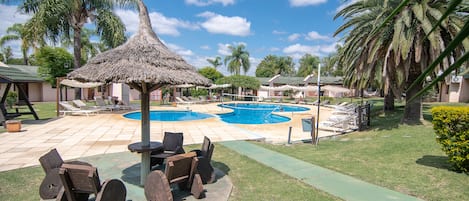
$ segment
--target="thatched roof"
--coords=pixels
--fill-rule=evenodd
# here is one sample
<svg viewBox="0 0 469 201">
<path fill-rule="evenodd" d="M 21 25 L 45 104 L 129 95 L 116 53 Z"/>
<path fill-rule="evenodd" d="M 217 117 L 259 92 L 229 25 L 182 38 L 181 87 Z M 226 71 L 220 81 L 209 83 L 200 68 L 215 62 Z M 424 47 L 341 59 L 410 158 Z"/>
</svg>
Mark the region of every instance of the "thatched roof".
<svg viewBox="0 0 469 201">
<path fill-rule="evenodd" d="M 160 86 L 167 85 L 190 84 L 210 86 L 210 80 L 197 73 L 196 69 L 185 61 L 182 57 L 172 52 L 160 41 L 155 33 L 152 29 L 147 9 L 140 0 L 138 1 L 140 12 L 140 19 L 139 32 L 131 38 L 124 44 L 108 51 L 102 53 L 89 60 L 84 66 L 69 73 L 68 78 L 83 81 L 128 83 L 132 86 L 144 83 L 152 83 Z"/>
</svg>

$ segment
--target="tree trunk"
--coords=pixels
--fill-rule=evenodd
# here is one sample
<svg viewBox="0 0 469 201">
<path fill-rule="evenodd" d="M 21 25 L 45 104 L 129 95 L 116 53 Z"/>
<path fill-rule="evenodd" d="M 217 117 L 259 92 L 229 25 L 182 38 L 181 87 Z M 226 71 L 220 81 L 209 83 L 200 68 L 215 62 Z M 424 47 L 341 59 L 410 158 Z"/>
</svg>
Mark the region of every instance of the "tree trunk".
<svg viewBox="0 0 469 201">
<path fill-rule="evenodd" d="M 393 93 L 392 90 L 389 89 L 389 92 L 384 97 L 384 111 L 393 111 L 395 108 L 395 98 Z"/>
<path fill-rule="evenodd" d="M 403 118 L 401 122 L 405 124 L 420 124 L 422 119 L 423 119 L 422 110 L 422 101 L 421 97 L 418 97 L 411 101 L 408 101 L 413 97 L 421 90 L 423 86 L 422 87 L 423 82 L 419 83 L 412 89 L 406 91 L 406 102 L 404 114 Z M 413 83 L 422 72 L 421 71 L 419 64 L 412 62 L 411 67 L 409 70 L 409 74 L 406 83 L 407 89 Z"/>
<path fill-rule="evenodd" d="M 74 27 L 74 65 L 74 69 L 77 69 L 81 67 L 81 28 L 79 27 Z M 81 99 L 81 88 L 75 88 L 75 99 Z"/>
<path fill-rule="evenodd" d="M 24 65 L 29 65 L 28 60 L 27 54 L 27 50 L 23 48 L 22 49 L 23 58 L 24 62 Z"/>
</svg>

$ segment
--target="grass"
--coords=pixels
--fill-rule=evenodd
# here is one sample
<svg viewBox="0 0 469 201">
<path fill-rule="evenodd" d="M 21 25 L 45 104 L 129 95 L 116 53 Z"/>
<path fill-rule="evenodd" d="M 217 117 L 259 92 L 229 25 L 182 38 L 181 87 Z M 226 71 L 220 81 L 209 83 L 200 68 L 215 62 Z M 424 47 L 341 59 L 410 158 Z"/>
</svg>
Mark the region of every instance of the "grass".
<svg viewBox="0 0 469 201">
<path fill-rule="evenodd" d="M 422 125 L 410 126 L 397 124 L 402 116 L 402 107 L 398 107 L 398 111 L 380 115 L 372 120 L 373 129 L 366 131 L 319 141 L 319 146 L 315 147 L 309 144 L 296 144 L 292 146 L 287 146 L 257 143 L 260 145 L 278 152 L 327 168 L 382 186 L 427 200 L 469 200 L 469 192 L 467 188 L 469 176 L 464 174 L 453 171 L 451 165 L 447 162 L 447 158 L 435 140 L 435 135 L 431 124 L 426 120 Z M 425 108 L 431 108 L 428 104 Z"/>
<path fill-rule="evenodd" d="M 319 146 L 315 147 L 310 144 L 296 144 L 289 146 L 256 143 L 259 145 L 296 158 L 355 177 L 359 179 L 427 200 L 469 200 L 469 192 L 466 187 L 469 182 L 469 175 L 454 172 L 436 141 L 430 120 L 429 108 L 441 104 L 424 105 L 424 117 L 426 121 L 421 125 L 410 126 L 398 124 L 402 115 L 403 105 L 398 102 L 396 112 L 381 113 L 382 102 L 374 101 L 373 114 L 377 115 L 372 120 L 372 126 L 370 130 L 328 139 L 324 139 L 319 142 Z M 230 200 L 338 200 L 336 198 L 256 162 L 244 156 L 235 153 L 217 143 L 213 159 L 214 166 L 225 172 L 233 182 L 234 187 Z M 38 191 L 39 185 L 44 175 L 40 166 L 0 172 L 0 200 L 38 200 Z M 45 105 L 35 102 L 40 118 L 53 118 L 55 114 L 54 104 Z M 196 145 L 187 147 L 186 151 L 200 146 Z"/>
</svg>

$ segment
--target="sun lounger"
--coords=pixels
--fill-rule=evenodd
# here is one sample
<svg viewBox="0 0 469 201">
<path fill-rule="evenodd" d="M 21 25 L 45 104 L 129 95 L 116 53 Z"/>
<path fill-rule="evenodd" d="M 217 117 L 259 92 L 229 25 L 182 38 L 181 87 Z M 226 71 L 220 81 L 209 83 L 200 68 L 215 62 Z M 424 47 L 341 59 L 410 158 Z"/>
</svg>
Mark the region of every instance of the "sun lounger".
<svg viewBox="0 0 469 201">
<path fill-rule="evenodd" d="M 194 104 L 194 102 L 190 101 L 186 101 L 184 100 L 180 97 L 175 97 L 177 103 L 180 104 L 188 104 L 186 105 Z"/>
<path fill-rule="evenodd" d="M 90 114 L 96 114 L 101 110 L 97 109 L 88 109 L 84 110 L 73 106 L 67 102 L 66 101 L 62 101 L 58 104 L 64 109 L 59 112 L 62 112 L 64 116 L 65 115 L 68 113 L 73 114 L 86 114 L 88 117 L 89 115 Z"/>
<path fill-rule="evenodd" d="M 117 110 L 120 108 L 115 105 L 107 104 L 106 104 L 103 98 L 99 96 L 96 96 L 95 99 L 96 104 L 100 109 L 105 110 L 114 111 L 112 110 Z"/>
</svg>

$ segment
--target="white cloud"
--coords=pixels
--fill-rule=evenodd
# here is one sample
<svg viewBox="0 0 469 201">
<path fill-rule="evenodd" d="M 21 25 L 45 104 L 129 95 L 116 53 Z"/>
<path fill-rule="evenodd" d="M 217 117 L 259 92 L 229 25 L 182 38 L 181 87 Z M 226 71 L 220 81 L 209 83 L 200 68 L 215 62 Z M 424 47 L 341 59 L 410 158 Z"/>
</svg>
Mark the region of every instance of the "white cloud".
<svg viewBox="0 0 469 201">
<path fill-rule="evenodd" d="M 230 5 L 234 5 L 235 4 L 235 0 L 185 0 L 186 4 L 200 6 L 206 6 L 218 3 L 220 3 L 224 6 Z"/>
<path fill-rule="evenodd" d="M 218 45 L 217 43 L 218 49 L 217 53 L 224 56 L 230 55 L 231 53 L 230 49 L 228 47 L 232 45 L 228 44 L 223 44 L 219 43 Z"/>
<path fill-rule="evenodd" d="M 337 45 L 340 45 L 340 43 L 334 42 L 334 43 L 327 45 L 321 45 L 320 47 L 320 51 L 324 53 L 329 54 L 337 51 L 336 48 Z"/>
<path fill-rule="evenodd" d="M 276 35 L 280 35 L 287 34 L 287 32 L 283 31 L 273 30 L 272 33 Z"/>
<path fill-rule="evenodd" d="M 209 45 L 202 45 L 204 46 L 200 46 L 200 49 L 206 50 L 210 50 L 211 49 Z"/>
<path fill-rule="evenodd" d="M 247 21 L 247 19 L 238 16 L 230 17 L 224 16 L 211 12 L 205 12 L 198 15 L 199 17 L 203 17 L 207 19 L 206 21 L 201 24 L 201 26 L 211 33 L 219 34 L 223 34 L 239 36 L 246 36 L 250 34 L 250 28 L 251 22 Z"/>
<path fill-rule="evenodd" d="M 185 21 L 174 18 L 167 17 L 160 13 L 156 12 L 150 12 L 149 15 L 153 28 L 157 34 L 161 34 L 175 36 L 179 36 L 180 34 L 179 29 L 181 28 L 193 30 L 199 29 L 198 25 Z M 115 12 L 121 19 L 126 27 L 127 31 L 131 33 L 135 33 L 138 31 L 139 21 L 138 12 L 130 10 L 117 9 Z"/>
<path fill-rule="evenodd" d="M 349 1 L 344 1 L 346 2 L 342 4 L 337 8 L 336 9 L 336 13 L 348 6 L 355 3 L 359 1 L 360 0 L 347 0 Z"/>
<path fill-rule="evenodd" d="M 315 31 L 312 31 L 308 33 L 305 39 L 308 40 L 326 40 L 331 39 L 327 36 L 324 36 L 319 34 L 319 33 Z"/>
<path fill-rule="evenodd" d="M 326 1 L 328 0 L 289 0 L 291 6 L 296 7 L 309 6 L 318 5 L 324 3 L 328 2 Z"/>
<path fill-rule="evenodd" d="M 177 54 L 182 56 L 185 57 L 192 56 L 195 54 L 190 50 L 186 49 L 177 45 L 168 43 L 165 43 L 165 44 L 169 49 Z"/>
<path fill-rule="evenodd" d="M 312 55 L 320 55 L 320 47 L 318 46 L 311 46 L 303 45 L 296 43 L 298 44 L 291 45 L 283 49 L 283 52 L 289 56 L 290 56 L 295 59 L 298 59 L 302 57 L 303 55 L 308 53 Z"/>
<path fill-rule="evenodd" d="M 297 33 L 295 33 L 288 36 L 288 41 L 292 42 L 295 41 L 301 37 L 301 35 Z"/>
</svg>

